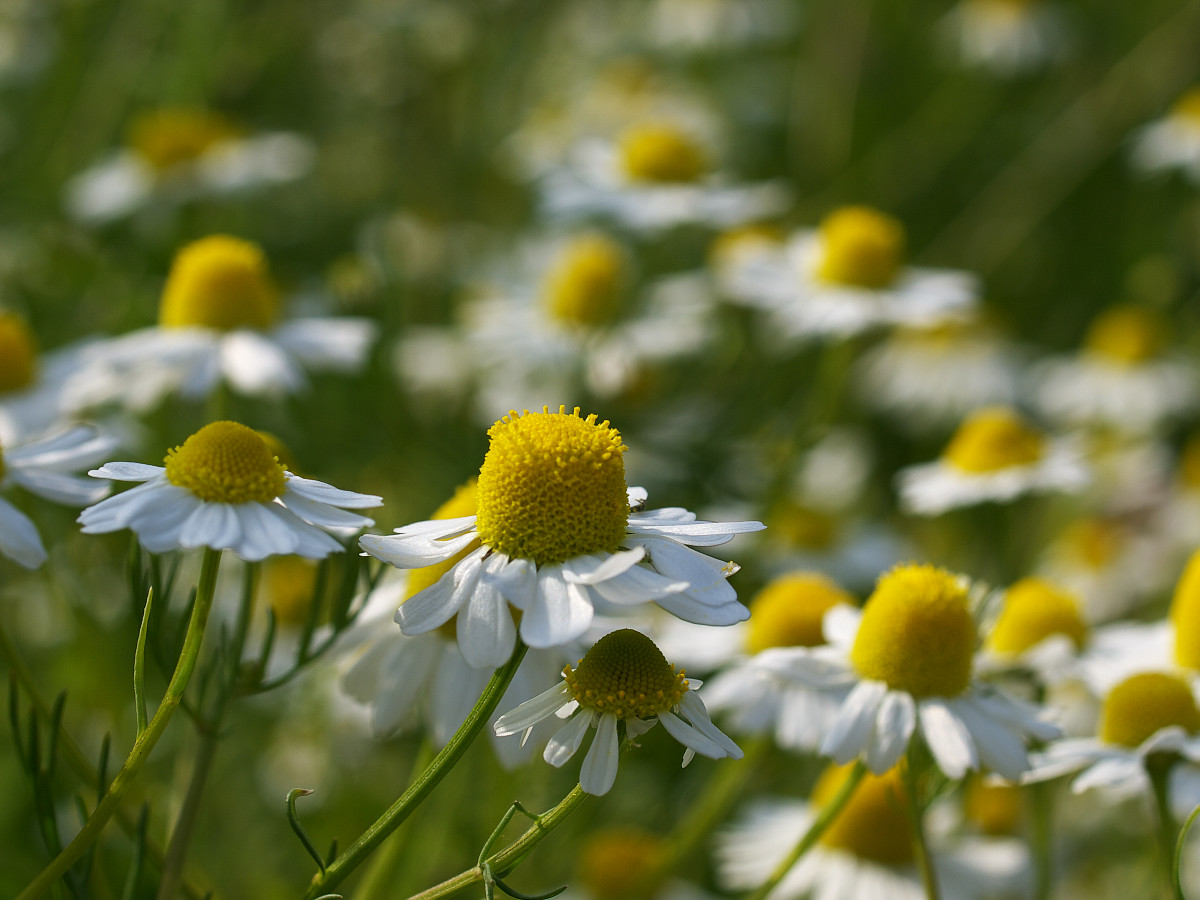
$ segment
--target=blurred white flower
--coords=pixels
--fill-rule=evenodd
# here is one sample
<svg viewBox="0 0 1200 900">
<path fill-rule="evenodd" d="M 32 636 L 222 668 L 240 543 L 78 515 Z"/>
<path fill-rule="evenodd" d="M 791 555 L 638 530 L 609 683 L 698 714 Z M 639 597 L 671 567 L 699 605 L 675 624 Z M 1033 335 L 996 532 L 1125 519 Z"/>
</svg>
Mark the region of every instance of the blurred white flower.
<svg viewBox="0 0 1200 900">
<path fill-rule="evenodd" d="M 1180 96 L 1164 116 L 1143 126 L 1133 137 L 1131 161 L 1135 168 L 1148 173 L 1177 169 L 1194 182 L 1200 182 L 1200 87 L 1193 87 Z"/>
<path fill-rule="evenodd" d="M 942 37 L 961 63 L 989 70 L 999 76 L 1014 76 L 1043 66 L 1061 56 L 1066 48 L 1068 32 L 1059 10 L 1051 3 L 1040 0 L 960 0 L 940 22 Z"/>
</svg>

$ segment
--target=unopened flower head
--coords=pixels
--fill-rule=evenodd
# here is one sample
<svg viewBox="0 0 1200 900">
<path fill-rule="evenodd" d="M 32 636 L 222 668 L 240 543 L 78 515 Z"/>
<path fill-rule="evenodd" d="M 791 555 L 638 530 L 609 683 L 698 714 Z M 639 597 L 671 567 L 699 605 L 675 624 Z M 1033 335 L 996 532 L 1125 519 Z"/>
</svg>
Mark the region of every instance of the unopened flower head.
<svg viewBox="0 0 1200 900">
<path fill-rule="evenodd" d="M 684 765 L 697 753 L 714 758 L 741 758 L 741 749 L 712 724 L 705 707 L 693 691 L 682 670 L 673 667 L 649 637 L 631 629 L 620 629 L 603 636 L 574 667 L 565 666 L 563 682 L 501 716 L 494 726 L 498 736 L 525 732 L 539 722 L 556 715 L 567 720 L 547 745 L 543 758 L 552 765 L 561 766 L 579 749 L 591 725 L 598 730 L 582 766 L 579 785 L 590 794 L 606 794 L 615 780 L 621 740 L 637 738 L 657 721 L 685 746 Z"/>
<path fill-rule="evenodd" d="M 226 235 L 212 235 L 186 245 L 176 254 L 164 288 L 159 311 L 160 324 L 167 327 L 200 327 L 226 331 L 244 328 L 266 330 L 275 323 L 279 310 L 278 292 L 270 277 L 266 257 L 261 248 L 254 243 Z"/>
</svg>

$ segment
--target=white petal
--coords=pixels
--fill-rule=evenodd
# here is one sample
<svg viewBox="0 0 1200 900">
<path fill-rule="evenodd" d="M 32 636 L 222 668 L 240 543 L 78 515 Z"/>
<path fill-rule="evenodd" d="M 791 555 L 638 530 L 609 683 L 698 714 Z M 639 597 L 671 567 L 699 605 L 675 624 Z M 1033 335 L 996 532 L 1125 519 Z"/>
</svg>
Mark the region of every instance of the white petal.
<svg viewBox="0 0 1200 900">
<path fill-rule="evenodd" d="M 888 691 L 887 685 L 881 682 L 864 680 L 859 682 L 849 694 L 832 728 L 821 744 L 820 753 L 829 756 L 839 763 L 847 763 L 860 755 L 871 737 L 879 707 Z"/>
<path fill-rule="evenodd" d="M 68 505 L 83 505 L 99 501 L 107 495 L 112 486 L 89 478 L 53 471 L 9 468 L 9 474 L 13 481 L 32 493 L 52 501 Z"/>
<path fill-rule="evenodd" d="M 572 699 L 569 689 L 565 682 L 560 682 L 553 687 L 518 705 L 498 718 L 492 728 L 497 735 L 502 736 L 517 734 L 553 715 Z"/>
<path fill-rule="evenodd" d="M 596 735 L 582 765 L 579 784 L 587 794 L 602 795 L 610 790 L 615 780 L 619 758 L 619 747 L 616 717 L 610 714 L 605 714 L 600 717 Z"/>
<path fill-rule="evenodd" d="M 865 759 L 870 770 L 876 774 L 881 774 L 893 767 L 907 749 L 916 721 L 916 709 L 912 696 L 903 691 L 889 691 L 881 703 L 876 717 L 874 737 L 867 749 Z"/>
<path fill-rule="evenodd" d="M 330 505 L 311 500 L 288 490 L 281 499 L 286 508 L 297 516 L 314 525 L 329 528 L 343 528 L 356 530 L 373 525 L 374 520 Z"/>
<path fill-rule="evenodd" d="M 737 744 L 720 730 L 712 721 L 703 701 L 694 689 L 684 693 L 679 705 L 681 710 L 693 728 L 721 747 L 725 755 L 734 759 L 742 759 L 743 753 Z M 699 679 L 689 679 L 693 688 L 701 687 Z"/>
<path fill-rule="evenodd" d="M 548 743 L 543 752 L 543 759 L 552 766 L 561 767 L 577 752 L 588 730 L 593 714 L 586 712 L 578 712 L 557 730 Z"/>
<path fill-rule="evenodd" d="M 581 637 L 593 621 L 594 611 L 591 603 L 578 585 L 568 583 L 564 579 L 561 566 L 545 565 L 538 570 L 537 591 L 532 603 L 524 612 L 521 622 L 521 637 L 530 647 L 543 648 L 563 645 Z"/>
<path fill-rule="evenodd" d="M 691 725 L 670 712 L 661 712 L 658 716 L 658 720 L 669 734 L 685 747 L 710 758 L 717 759 L 724 758 L 727 754 L 724 748 L 701 733 Z"/>
<path fill-rule="evenodd" d="M 396 535 L 363 535 L 359 542 L 363 550 L 380 560 L 399 568 L 421 568 L 450 559 L 477 539 L 475 532 L 471 531 L 456 537 L 441 539 L 431 539 L 420 536 Z"/>
<path fill-rule="evenodd" d="M 34 523 L 24 514 L 6 500 L 0 499 L 0 552 L 27 569 L 36 569 L 46 561 L 47 555 Z"/>
<path fill-rule="evenodd" d="M 954 780 L 962 778 L 968 770 L 978 769 L 978 760 L 974 743 L 969 732 L 964 724 L 942 698 L 926 698 L 918 703 L 919 717 L 923 734 L 931 753 L 945 775 Z"/>
<path fill-rule="evenodd" d="M 414 724 L 413 706 L 426 688 L 438 654 L 440 642 L 438 638 L 410 638 L 397 634 L 398 640 L 379 669 L 378 678 L 375 685 L 371 724 L 378 735 L 389 735 Z"/>
<path fill-rule="evenodd" d="M 645 555 L 644 548 L 639 547 L 629 550 L 622 550 L 607 556 L 583 556 L 572 559 L 563 564 L 564 576 L 567 581 L 579 584 L 594 585 L 616 577 L 637 564 Z"/>
<path fill-rule="evenodd" d="M 468 595 L 459 589 L 463 582 L 477 580 L 483 547 L 457 563 L 432 585 L 422 590 L 405 600 L 396 611 L 395 620 L 406 634 L 420 634 L 438 627 L 456 614 Z"/>
<path fill-rule="evenodd" d="M 98 468 L 87 473 L 93 477 L 106 478 L 121 481 L 132 481 L 141 482 L 148 481 L 165 472 L 163 467 L 130 462 L 109 462 Z"/>
<path fill-rule="evenodd" d="M 508 604 L 496 588 L 481 578 L 476 582 L 473 592 L 460 612 L 457 622 L 457 638 L 459 647 L 467 663 L 475 668 L 490 669 L 500 667 L 512 654 L 516 636 L 516 631 Z"/>
<path fill-rule="evenodd" d="M 314 317 L 293 319 L 281 324 L 272 335 L 280 345 L 311 369 L 326 369 L 353 372 L 362 366 L 378 331 L 377 323 L 365 318 Z"/>
<path fill-rule="evenodd" d="M 209 547 L 213 549 L 227 549 L 234 546 L 240 541 L 241 533 L 240 519 L 233 505 L 218 503 L 201 503 L 190 515 L 181 526 L 181 546 L 186 548 Z"/>
<path fill-rule="evenodd" d="M 306 380 L 301 369 L 279 345 L 256 331 L 240 330 L 223 335 L 219 347 L 220 370 L 235 390 L 252 395 L 266 395 L 282 393 L 295 393 L 305 386 Z"/>
<path fill-rule="evenodd" d="M 381 496 L 369 495 L 339 489 L 321 481 L 303 478 L 295 475 L 288 475 L 287 480 L 288 490 L 314 502 L 347 509 L 375 508 L 383 505 Z M 442 524 L 448 520 L 441 520 Z"/>
<path fill-rule="evenodd" d="M 628 526 L 630 533 L 665 537 L 682 544 L 697 546 L 715 546 L 728 542 L 738 534 L 755 532 L 765 529 L 764 523 L 752 521 L 723 523 L 709 522 L 697 522 L 685 524 L 657 525 L 645 524 L 631 519 Z"/>
</svg>

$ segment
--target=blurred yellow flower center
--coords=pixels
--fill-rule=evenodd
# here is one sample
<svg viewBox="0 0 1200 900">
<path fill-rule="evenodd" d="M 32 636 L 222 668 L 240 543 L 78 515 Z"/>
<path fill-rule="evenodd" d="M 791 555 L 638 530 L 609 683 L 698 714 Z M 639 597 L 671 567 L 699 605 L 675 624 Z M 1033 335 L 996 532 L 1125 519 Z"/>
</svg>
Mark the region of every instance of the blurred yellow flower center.
<svg viewBox="0 0 1200 900">
<path fill-rule="evenodd" d="M 32 332 L 25 321 L 20 317 L 10 313 L 0 312 L 0 393 L 18 390 L 29 386 L 33 381 L 36 373 L 37 355 L 37 348 Z"/>
<path fill-rule="evenodd" d="M 972 414 L 960 425 L 943 452 L 943 460 L 959 470 L 970 473 L 986 473 L 1033 464 L 1042 458 L 1046 446 L 1043 435 L 1027 423 L 1011 409 L 999 407 L 980 409 Z"/>
<path fill-rule="evenodd" d="M 819 228 L 822 248 L 822 254 L 817 271 L 818 277 L 827 282 L 873 289 L 885 288 L 894 281 L 904 261 L 905 247 L 905 232 L 899 221 L 869 207 L 851 206 L 835 210 L 822 221 Z"/>
<path fill-rule="evenodd" d="M 664 853 L 664 842 L 660 836 L 635 828 L 615 828 L 595 832 L 588 836 L 581 849 L 578 861 L 579 881 L 589 897 L 599 900 L 651 900 L 655 894 L 655 887 L 646 881 Z"/>
<path fill-rule="evenodd" d="M 696 142 L 674 127 L 660 124 L 648 124 L 629 128 L 619 139 L 620 162 L 624 172 L 631 180 L 664 183 L 684 183 L 697 181 L 708 170 L 708 163 L 703 152 Z"/>
<path fill-rule="evenodd" d="M 262 572 L 264 593 L 278 623 L 282 625 L 297 627 L 305 624 L 308 620 L 314 599 L 318 564 L 312 560 L 297 556 L 274 556 L 265 561 Z"/>
<path fill-rule="evenodd" d="M 543 298 L 550 315 L 557 320 L 573 324 L 592 326 L 602 325 L 614 319 L 619 308 L 624 271 L 624 260 L 621 248 L 613 241 L 596 233 L 579 237 L 570 242 L 548 272 L 543 285 Z"/>
<path fill-rule="evenodd" d="M 1087 636 L 1087 627 L 1083 619 L 1077 599 L 1067 591 L 1040 578 L 1030 577 L 1015 582 L 1005 594 L 1003 607 L 987 639 L 987 644 L 990 649 L 1003 654 L 1019 654 L 1035 646 L 1052 635 L 1064 635 L 1073 642 L 1077 650 L 1082 648 Z"/>
<path fill-rule="evenodd" d="M 1183 449 L 1179 463 L 1179 478 L 1186 487 L 1190 489 L 1200 488 L 1200 433 L 1195 433 L 1190 436 Z"/>
<path fill-rule="evenodd" d="M 1190 686 L 1181 679 L 1166 673 L 1152 672 L 1135 675 L 1115 686 L 1105 699 L 1101 713 L 1099 736 L 1104 742 L 1129 747 L 1138 747 L 1158 730 L 1170 726 L 1179 726 L 1190 734 L 1200 730 L 1200 715 Z"/>
<path fill-rule="evenodd" d="M 823 550 L 831 547 L 838 537 L 838 522 L 834 516 L 796 503 L 784 502 L 771 512 L 769 520 L 769 533 L 773 539 L 782 539 L 792 546 L 810 549 Z"/>
<path fill-rule="evenodd" d="M 193 162 L 215 146 L 238 136 L 238 130 L 227 119 L 213 112 L 193 109 L 163 109 L 144 114 L 133 121 L 128 132 L 128 144 L 137 155 L 156 170 L 162 171 L 183 163 Z"/>
<path fill-rule="evenodd" d="M 1072 522 L 1064 530 L 1057 543 L 1063 548 L 1071 559 L 1076 560 L 1092 570 L 1101 570 L 1115 561 L 1127 539 L 1126 532 L 1116 523 L 1102 519 L 1089 517 Z"/>
<path fill-rule="evenodd" d="M 1200 87 L 1193 87 L 1187 91 L 1176 100 L 1171 109 L 1171 115 L 1182 118 L 1200 127 Z"/>
<path fill-rule="evenodd" d="M 964 814 L 982 833 L 993 836 L 1004 836 L 1013 835 L 1018 831 L 1023 813 L 1022 791 L 1019 786 L 1007 784 L 989 784 L 977 776 L 966 781 L 964 801 Z"/>
<path fill-rule="evenodd" d="M 270 277 L 266 257 L 258 245 L 226 235 L 213 235 L 188 244 L 177 253 L 168 276 L 160 304 L 159 321 L 165 327 L 202 327 L 223 330 L 246 328 L 264 330 L 274 324 L 278 313 L 278 293 Z"/>
<path fill-rule="evenodd" d="M 1157 315 L 1145 308 L 1129 305 L 1124 305 L 1105 310 L 1094 319 L 1085 336 L 1083 345 L 1086 350 L 1114 362 L 1126 365 L 1135 365 L 1153 358 L 1159 354 L 1166 342 L 1165 325 Z"/>
<path fill-rule="evenodd" d="M 588 651 L 573 670 L 568 666 L 564 667 L 564 675 L 571 694 L 581 707 L 603 714 L 612 714 L 619 719 L 650 718 L 677 705 L 689 687 L 682 670 L 676 670 L 666 659 L 650 638 L 632 629 L 621 629 L 604 636 Z"/>
<path fill-rule="evenodd" d="M 626 450 L 618 431 L 606 421 L 597 423 L 595 414 L 581 419 L 578 407 L 569 413 L 561 406 L 558 413 L 511 413 L 489 428 L 490 446 L 479 473 L 477 528 L 482 543 L 512 558 L 532 560 L 538 564 L 562 562 L 581 555 L 616 552 L 625 537 L 629 508 L 622 453 Z"/>
<path fill-rule="evenodd" d="M 822 845 L 847 851 L 858 857 L 887 865 L 910 863 L 913 859 L 912 846 L 908 822 L 908 805 L 897 768 L 881 775 L 867 774 L 860 782 L 844 807 L 819 840 Z M 814 786 L 811 797 L 814 806 L 820 808 L 830 804 L 851 773 L 852 766 L 830 766 L 822 775 Z"/>
<path fill-rule="evenodd" d="M 930 565 L 900 565 L 881 576 L 874 592 L 865 605 L 859 629 L 851 653 L 851 662 L 863 678 L 883 682 L 893 689 L 907 692 L 918 698 L 929 696 L 956 696 L 969 686 L 976 639 L 976 627 L 967 603 L 967 586 L 961 577 Z"/>
<path fill-rule="evenodd" d="M 1196 551 L 1189 559 L 1177 583 L 1170 608 L 1169 619 L 1175 635 L 1175 660 L 1177 664 L 1189 669 L 1200 670 L 1200 551 Z"/>
<path fill-rule="evenodd" d="M 854 604 L 854 598 L 829 578 L 819 573 L 802 572 L 781 576 L 764 587 L 752 600 L 746 642 L 747 652 L 754 654 L 771 647 L 815 646 L 826 643 L 822 628 L 825 612 L 840 603 Z"/>
<path fill-rule="evenodd" d="M 284 469 L 263 440 L 254 430 L 235 422 L 219 421 L 205 426 L 190 437 L 180 446 L 168 451 L 165 461 L 167 479 L 174 485 L 187 489 L 206 502 L 235 504 L 251 502 L 268 503 L 283 493 L 285 484 Z"/>
</svg>

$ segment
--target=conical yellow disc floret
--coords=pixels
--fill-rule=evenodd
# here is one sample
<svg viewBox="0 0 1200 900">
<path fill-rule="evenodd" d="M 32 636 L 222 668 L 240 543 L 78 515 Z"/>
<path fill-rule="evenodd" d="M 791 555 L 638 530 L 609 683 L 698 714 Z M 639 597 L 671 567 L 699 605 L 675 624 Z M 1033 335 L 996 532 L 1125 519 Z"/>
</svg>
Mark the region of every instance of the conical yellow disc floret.
<svg viewBox="0 0 1200 900">
<path fill-rule="evenodd" d="M 603 714 L 611 714 L 620 719 L 652 717 L 677 705 L 688 688 L 684 673 L 671 665 L 651 639 L 633 629 L 622 629 L 603 636 L 588 652 L 573 670 L 568 666 L 564 668 L 564 676 L 573 698 L 584 708 Z"/>
<path fill-rule="evenodd" d="M 619 139 L 620 162 L 624 172 L 632 180 L 649 182 L 672 183 L 694 182 L 707 172 L 708 164 L 703 151 L 693 140 L 675 127 L 662 124 L 647 124 L 629 128 Z"/>
<path fill-rule="evenodd" d="M 851 662 L 863 678 L 883 682 L 893 689 L 907 692 L 916 697 L 958 695 L 969 686 L 976 640 L 976 627 L 967 603 L 967 586 L 962 578 L 930 565 L 900 565 L 881 577 L 872 596 L 866 602 L 857 636 L 851 652 Z"/>
<path fill-rule="evenodd" d="M 590 326 L 602 325 L 614 319 L 620 303 L 625 264 L 623 253 L 615 242 L 599 234 L 591 234 L 578 237 L 569 243 L 549 271 L 543 285 L 543 297 L 549 314 L 555 319 L 566 323 Z"/>
<path fill-rule="evenodd" d="M 188 244 L 177 253 L 168 276 L 161 301 L 159 313 L 160 324 L 166 327 L 203 327 L 221 330 L 232 330 L 242 328 L 264 330 L 274 325 L 278 312 L 278 293 L 270 277 L 266 258 L 259 245 L 226 235 L 213 235 Z"/>
<path fill-rule="evenodd" d="M 947 464 L 967 473 L 986 473 L 1035 463 L 1042 458 L 1046 441 L 1041 433 L 1026 422 L 1013 410 L 1003 407 L 989 407 L 974 412 L 960 425 L 941 456 Z"/>
<path fill-rule="evenodd" d="M 1106 697 L 1102 708 L 1099 735 L 1104 742 L 1129 747 L 1138 747 L 1158 730 L 1170 726 L 1180 726 L 1190 734 L 1200 731 L 1200 714 L 1190 686 L 1180 678 L 1166 673 L 1152 672 L 1135 675 L 1115 686 Z"/>
<path fill-rule="evenodd" d="M 824 574 L 809 572 L 798 572 L 779 577 L 762 589 L 751 601 L 746 646 L 747 652 L 754 654 L 771 647 L 804 646 L 816 646 L 826 643 L 822 628 L 825 612 L 841 603 L 854 604 L 854 598 Z"/>
<path fill-rule="evenodd" d="M 1171 107 L 1170 115 L 1184 119 L 1196 127 L 1200 127 L 1200 87 L 1193 87 L 1180 96 Z"/>
<path fill-rule="evenodd" d="M 482 543 L 512 558 L 532 560 L 538 564 L 559 563 L 581 555 L 616 552 L 625 537 L 629 508 L 622 453 L 626 450 L 618 431 L 606 421 L 597 423 L 595 414 L 581 419 L 578 408 L 569 414 L 563 406 L 556 412 L 509 414 L 489 428 L 490 446 L 479 473 L 477 528 Z"/>
<path fill-rule="evenodd" d="M 649 882 L 650 875 L 661 859 L 664 851 L 664 840 L 657 835 L 637 828 L 613 828 L 594 832 L 588 836 L 581 847 L 578 863 L 579 881 L 589 897 L 606 900 L 652 900 L 656 887 Z"/>
<path fill-rule="evenodd" d="M 1175 660 L 1178 665 L 1189 669 L 1200 670 L 1200 551 L 1196 551 L 1189 559 L 1176 585 L 1169 616 L 1175 636 Z"/>
<path fill-rule="evenodd" d="M 128 131 L 128 144 L 139 157 L 156 170 L 162 171 L 184 163 L 194 162 L 205 153 L 220 143 L 237 137 L 239 131 L 226 118 L 209 111 L 179 108 L 157 110 L 143 115 L 134 120 Z"/>
<path fill-rule="evenodd" d="M 236 504 L 250 502 L 269 503 L 284 492 L 285 482 L 284 469 L 263 440 L 254 430 L 235 422 L 219 421 L 205 426 L 190 437 L 180 446 L 168 451 L 165 463 L 167 479 L 174 485 L 187 489 L 206 502 Z"/>
<path fill-rule="evenodd" d="M 908 863 L 914 860 L 908 822 L 908 803 L 896 768 L 881 775 L 867 773 L 855 789 L 849 800 L 819 840 L 824 846 L 845 850 L 861 858 L 888 865 Z M 829 804 L 849 777 L 852 766 L 831 766 L 819 778 L 812 792 L 812 804 L 819 809 Z"/>
<path fill-rule="evenodd" d="M 817 271 L 818 278 L 827 282 L 874 289 L 886 287 L 894 281 L 904 262 L 905 248 L 905 233 L 900 221 L 869 207 L 851 206 L 838 209 L 828 215 L 819 226 L 822 254 Z"/>
<path fill-rule="evenodd" d="M 1128 365 L 1135 365 L 1153 358 L 1159 354 L 1166 342 L 1165 326 L 1161 319 L 1149 309 L 1131 305 L 1121 305 L 1101 312 L 1091 324 L 1084 339 L 1084 348 L 1113 362 Z"/>
<path fill-rule="evenodd" d="M 990 649 L 1003 654 L 1019 654 L 1031 648 L 1052 635 L 1063 635 L 1071 639 L 1077 650 L 1082 648 L 1087 636 L 1087 627 L 1083 619 L 1077 599 L 1067 591 L 1041 578 L 1029 577 L 1014 583 L 1005 594 L 1003 607 L 987 639 L 987 644 Z"/>
<path fill-rule="evenodd" d="M 19 390 L 28 386 L 33 382 L 36 373 L 37 355 L 37 348 L 32 332 L 25 321 L 20 317 L 10 313 L 0 312 L 0 393 Z"/>
</svg>

